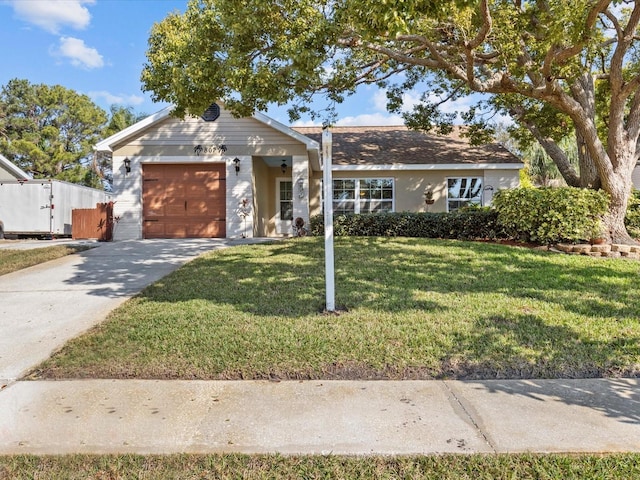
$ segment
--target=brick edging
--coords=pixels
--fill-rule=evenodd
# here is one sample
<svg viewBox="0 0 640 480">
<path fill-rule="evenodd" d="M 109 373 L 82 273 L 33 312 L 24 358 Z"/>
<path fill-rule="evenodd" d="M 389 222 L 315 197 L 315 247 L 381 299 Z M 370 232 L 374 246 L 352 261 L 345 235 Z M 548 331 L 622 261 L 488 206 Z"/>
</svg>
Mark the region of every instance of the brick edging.
<svg viewBox="0 0 640 480">
<path fill-rule="evenodd" d="M 561 243 L 549 248 L 549 250 L 564 253 L 586 255 L 596 257 L 619 258 L 640 259 L 640 245 L 608 244 L 595 245 L 587 244 L 571 244 Z"/>
</svg>

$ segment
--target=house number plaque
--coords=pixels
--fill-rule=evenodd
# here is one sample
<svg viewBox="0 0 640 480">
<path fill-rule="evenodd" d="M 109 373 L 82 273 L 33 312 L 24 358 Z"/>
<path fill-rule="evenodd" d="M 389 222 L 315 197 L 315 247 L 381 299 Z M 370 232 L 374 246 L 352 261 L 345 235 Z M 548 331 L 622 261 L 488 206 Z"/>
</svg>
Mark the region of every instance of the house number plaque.
<svg viewBox="0 0 640 480">
<path fill-rule="evenodd" d="M 223 144 L 218 146 L 208 146 L 199 144 L 194 147 L 194 153 L 198 156 L 202 154 L 224 154 L 227 150 L 227 146 Z"/>
</svg>

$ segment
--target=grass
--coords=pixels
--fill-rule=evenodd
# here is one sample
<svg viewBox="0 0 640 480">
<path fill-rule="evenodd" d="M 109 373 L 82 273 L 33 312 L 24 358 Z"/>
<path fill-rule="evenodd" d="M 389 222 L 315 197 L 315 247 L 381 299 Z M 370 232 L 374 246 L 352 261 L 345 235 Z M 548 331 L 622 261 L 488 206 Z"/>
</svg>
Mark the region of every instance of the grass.
<svg viewBox="0 0 640 480">
<path fill-rule="evenodd" d="M 105 323 L 71 342 L 32 373 L 32 378 L 145 378 L 236 379 L 270 378 L 295 379 L 561 378 L 640 376 L 640 301 L 637 288 L 640 263 L 634 261 L 571 256 L 491 244 L 400 238 L 340 238 L 336 240 L 337 303 L 343 310 L 338 314 L 324 314 L 323 239 L 306 238 L 268 245 L 246 246 L 206 254 L 183 266 L 113 312 Z"/>
<path fill-rule="evenodd" d="M 472 480 L 531 479 L 543 480 L 550 479 L 631 479 L 640 477 L 640 454 L 590 455 L 538 455 L 530 454 L 508 455 L 455 455 L 407 457 L 372 457 L 249 455 L 191 455 L 147 456 L 131 455 L 109 456 L 72 455 L 59 457 L 49 456 L 24 456 L 0 457 L 0 479 L 22 479 L 45 478 L 50 480 L 65 479 L 118 479 L 122 478 L 151 479 L 190 479 L 213 478 L 222 480 L 233 479 L 329 479 L 468 479 Z"/>
<path fill-rule="evenodd" d="M 60 245 L 26 250 L 0 249 L 0 275 L 11 273 L 32 266 L 63 257 L 90 248 L 85 246 L 67 246 Z"/>
</svg>

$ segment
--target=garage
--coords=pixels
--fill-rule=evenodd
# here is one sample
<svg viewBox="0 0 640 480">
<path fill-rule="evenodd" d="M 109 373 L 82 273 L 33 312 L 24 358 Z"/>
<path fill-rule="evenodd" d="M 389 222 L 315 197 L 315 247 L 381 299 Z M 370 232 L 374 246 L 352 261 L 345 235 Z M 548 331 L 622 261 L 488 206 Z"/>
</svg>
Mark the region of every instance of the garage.
<svg viewBox="0 0 640 480">
<path fill-rule="evenodd" d="M 115 241 L 148 238 L 222 238 L 233 239 L 291 235 L 291 226 L 277 224 L 277 187 L 287 186 L 293 218 L 301 217 L 308 223 L 311 194 L 316 199 L 317 189 L 312 192 L 310 180 L 312 171 L 320 172 L 320 144 L 258 112 L 251 116 L 238 118 L 221 106 L 219 117 L 188 115 L 181 118 L 175 117 L 173 105 L 162 110 L 97 143 L 94 150 L 100 158 L 111 159 L 113 175 L 114 216 L 117 220 L 113 236 Z"/>
<path fill-rule="evenodd" d="M 226 204 L 225 163 L 201 163 L 199 164 L 143 164 L 142 169 L 143 229 L 143 238 L 224 238 L 226 234 Z"/>
</svg>

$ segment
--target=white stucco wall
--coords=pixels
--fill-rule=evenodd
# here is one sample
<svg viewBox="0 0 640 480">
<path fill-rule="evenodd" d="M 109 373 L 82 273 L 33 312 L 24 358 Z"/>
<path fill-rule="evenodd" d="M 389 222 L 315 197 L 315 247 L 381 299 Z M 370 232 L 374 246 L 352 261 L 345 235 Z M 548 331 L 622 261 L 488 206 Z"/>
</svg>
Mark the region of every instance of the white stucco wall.
<svg viewBox="0 0 640 480">
<path fill-rule="evenodd" d="M 483 203 L 486 207 L 490 205 L 494 194 L 499 190 L 504 189 L 509 189 L 518 187 L 520 184 L 519 170 L 501 170 L 498 169 L 494 170 L 484 170 L 484 190 Z"/>
<path fill-rule="evenodd" d="M 253 237 L 254 205 L 252 182 L 253 174 L 253 164 L 251 156 L 238 156 L 239 160 L 240 171 L 236 174 L 233 158 L 226 158 L 226 234 L 227 238 L 241 238 L 243 235 L 248 238 Z M 243 218 L 241 211 L 243 200 L 246 199 L 246 208 L 247 216 Z"/>
<path fill-rule="evenodd" d="M 113 234 L 114 240 L 137 239 L 142 238 L 142 171 L 139 157 L 114 156 L 112 158 L 114 175 L 113 192 L 115 200 L 114 207 L 114 218 L 116 221 Z M 131 161 L 131 172 L 125 174 L 124 159 L 128 157 Z"/>
<path fill-rule="evenodd" d="M 300 217 L 304 220 L 306 228 L 309 228 L 309 164 L 307 156 L 292 156 L 293 205 L 293 219 Z"/>
</svg>

